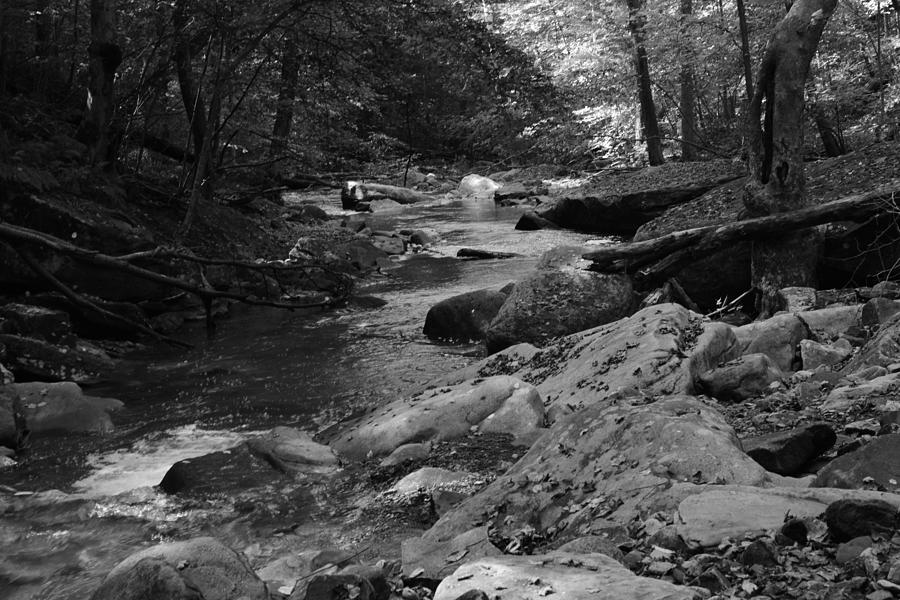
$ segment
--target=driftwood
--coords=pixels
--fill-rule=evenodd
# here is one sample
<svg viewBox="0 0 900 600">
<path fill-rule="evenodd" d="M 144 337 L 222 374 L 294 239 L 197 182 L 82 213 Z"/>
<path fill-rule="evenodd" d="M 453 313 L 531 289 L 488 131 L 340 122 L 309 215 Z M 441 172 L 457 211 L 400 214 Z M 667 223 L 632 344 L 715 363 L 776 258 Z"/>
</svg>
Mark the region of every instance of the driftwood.
<svg viewBox="0 0 900 600">
<path fill-rule="evenodd" d="M 431 196 L 407 188 L 373 183 L 366 183 L 355 181 L 345 181 L 341 189 L 342 206 L 346 209 L 352 209 L 359 203 L 374 199 L 373 196 L 389 198 L 401 204 L 409 204 L 431 200 Z"/>
<path fill-rule="evenodd" d="M 852 196 L 805 209 L 725 224 L 701 227 L 675 232 L 650 240 L 601 249 L 582 255 L 593 262 L 591 270 L 602 272 L 625 272 L 634 274 L 636 282 L 643 287 L 665 280 L 693 261 L 710 254 L 730 244 L 751 239 L 761 239 L 781 233 L 838 221 L 864 221 L 877 213 L 894 211 L 900 214 L 900 180 L 870 192 Z"/>
<path fill-rule="evenodd" d="M 333 299 L 306 303 L 265 300 L 242 294 L 217 290 L 207 286 L 202 287 L 132 264 L 133 260 L 153 258 L 169 258 L 209 265 L 226 265 L 262 271 L 299 270 L 307 271 L 321 267 L 317 265 L 274 262 L 256 263 L 204 258 L 164 248 L 117 257 L 80 247 L 45 233 L 0 221 L 0 238 L 18 250 L 20 245 L 25 244 L 42 247 L 92 265 L 125 273 L 190 293 L 200 298 L 208 309 L 214 299 L 229 299 L 251 305 L 291 309 L 319 308 L 334 305 L 344 300 L 349 293 L 349 285 L 344 293 Z"/>
</svg>

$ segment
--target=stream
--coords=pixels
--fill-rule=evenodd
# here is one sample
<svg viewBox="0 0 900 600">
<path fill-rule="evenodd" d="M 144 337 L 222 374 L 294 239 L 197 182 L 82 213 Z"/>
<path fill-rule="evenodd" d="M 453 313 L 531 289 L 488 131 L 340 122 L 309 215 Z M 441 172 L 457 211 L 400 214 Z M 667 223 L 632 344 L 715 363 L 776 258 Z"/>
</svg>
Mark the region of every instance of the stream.
<svg viewBox="0 0 900 600">
<path fill-rule="evenodd" d="M 217 531 L 253 561 L 275 551 L 261 546 L 243 525 L 225 524 L 214 516 L 223 506 L 169 498 L 154 489 L 173 462 L 234 447 L 251 433 L 286 424 L 314 433 L 360 411 L 402 397 L 440 375 L 478 360 L 483 351 L 478 344 L 448 345 L 429 341 L 421 332 L 428 309 L 442 299 L 479 288 L 499 288 L 526 275 L 543 251 L 557 245 L 611 242 L 571 231 L 545 230 L 524 233 L 513 228 L 523 208 L 496 206 L 493 200 L 447 199 L 369 218 L 373 230 L 427 229 L 437 232 L 440 240 L 424 251 L 397 258 L 391 267 L 362 281 L 358 293 L 376 296 L 388 302 L 380 308 L 347 308 L 310 315 L 270 309 L 235 307 L 210 335 L 201 325 L 192 326 L 184 337 L 196 346 L 185 352 L 156 346 L 130 354 L 112 380 L 86 390 L 90 395 L 118 397 L 126 408 L 112 416 L 117 430 L 106 436 L 72 436 L 35 440 L 29 459 L 13 472 L 0 473 L 0 541 L 7 550 L 0 560 L 0 599 L 71 599 L 87 597 L 111 566 L 134 551 L 156 541 Z M 330 505 L 335 535 L 329 535 L 327 518 L 305 524 L 308 539 L 333 541 L 342 534 L 340 498 L 330 497 L 318 502 Z M 520 257 L 498 260 L 459 260 L 454 255 L 463 247 L 518 253 Z M 335 195 L 298 194 L 287 197 L 287 202 L 313 202 L 335 215 L 344 214 Z M 323 484 L 306 481 L 306 490 L 285 490 L 286 499 L 324 492 Z"/>
</svg>

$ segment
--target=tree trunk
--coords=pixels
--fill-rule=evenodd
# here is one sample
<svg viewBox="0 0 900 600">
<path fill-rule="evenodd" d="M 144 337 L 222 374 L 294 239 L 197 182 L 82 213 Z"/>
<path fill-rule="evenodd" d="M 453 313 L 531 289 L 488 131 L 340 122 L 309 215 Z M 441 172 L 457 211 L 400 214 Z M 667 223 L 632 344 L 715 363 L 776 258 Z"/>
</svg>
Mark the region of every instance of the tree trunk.
<svg viewBox="0 0 900 600">
<path fill-rule="evenodd" d="M 276 157 L 285 151 L 291 131 L 296 93 L 299 77 L 299 49 L 296 29 L 291 28 L 285 33 L 282 57 L 282 65 L 279 92 L 270 148 L 269 153 L 271 157 Z"/>
<path fill-rule="evenodd" d="M 647 53 L 644 41 L 645 37 L 646 15 L 644 14 L 645 0 L 626 0 L 629 12 L 629 28 L 634 45 L 636 76 L 637 80 L 641 119 L 644 137 L 647 145 L 648 158 L 650 165 L 659 165 L 664 163 L 658 122 L 652 94 L 650 70 Z"/>
<path fill-rule="evenodd" d="M 749 41 L 749 36 L 744 0 L 736 0 L 741 41 L 742 61 L 743 66 L 746 92 L 748 103 L 754 97 L 752 69 Z"/>
<path fill-rule="evenodd" d="M 186 0 L 177 0 L 174 5 L 172 18 L 175 31 L 174 58 L 179 86 L 183 102 L 194 140 L 195 154 L 199 155 L 206 135 L 206 123 L 207 119 L 204 102 L 194 81 L 190 45 L 190 39 L 187 32 L 188 22 L 186 11 Z"/>
<path fill-rule="evenodd" d="M 90 7 L 91 42 L 89 46 L 89 69 L 90 77 L 85 114 L 79 132 L 79 137 L 88 147 L 90 163 L 95 165 L 105 163 L 109 169 L 115 166 L 115 146 L 111 144 L 109 127 L 115 108 L 114 80 L 116 71 L 122 60 L 122 50 L 116 42 L 116 12 L 114 0 L 91 0 Z"/>
<path fill-rule="evenodd" d="M 684 46 L 682 54 L 680 78 L 681 130 L 681 152 L 683 161 L 692 161 L 697 159 L 697 145 L 695 95 L 693 61 L 693 54 L 691 44 L 691 33 L 690 22 L 693 13 L 692 0 L 681 0 L 680 7 L 682 21 L 681 26 L 681 35 Z"/>
<path fill-rule="evenodd" d="M 833 157 L 840 156 L 846 153 L 846 148 L 844 139 L 822 107 L 818 106 L 813 106 L 811 111 L 825 151 L 826 156 Z"/>
<path fill-rule="evenodd" d="M 760 68 L 748 116 L 750 176 L 744 195 L 744 203 L 751 214 L 758 216 L 796 210 L 806 206 L 803 156 L 804 89 L 810 65 L 823 30 L 836 6 L 837 0 L 795 0 L 787 14 L 777 26 L 767 46 Z M 815 231 L 806 231 L 753 243 L 751 272 L 753 285 L 760 291 L 760 313 L 767 316 L 777 305 L 775 300 L 778 289 L 788 286 L 814 286 L 819 243 Z"/>
</svg>

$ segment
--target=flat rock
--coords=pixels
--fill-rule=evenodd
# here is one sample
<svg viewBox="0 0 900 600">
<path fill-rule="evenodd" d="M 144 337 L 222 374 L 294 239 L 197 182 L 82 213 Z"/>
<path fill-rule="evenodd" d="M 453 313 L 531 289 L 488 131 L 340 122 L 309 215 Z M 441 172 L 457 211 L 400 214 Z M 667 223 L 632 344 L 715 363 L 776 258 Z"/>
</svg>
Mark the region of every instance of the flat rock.
<svg viewBox="0 0 900 600">
<path fill-rule="evenodd" d="M 275 485 L 286 482 L 285 475 L 272 467 L 270 463 L 249 449 L 247 444 L 243 443 L 229 449 L 179 461 L 171 466 L 159 484 L 160 489 L 167 494 L 177 494 L 199 496 L 218 494 L 232 494 L 249 489 Z"/>
<path fill-rule="evenodd" d="M 897 398 L 898 393 L 900 393 L 900 373 L 890 373 L 870 380 L 837 387 L 828 394 L 819 409 L 824 412 L 844 412 L 861 403 L 877 407 Z"/>
<path fill-rule="evenodd" d="M 478 259 L 482 260 L 489 259 L 503 259 L 516 257 L 521 255 L 515 253 L 469 248 L 463 248 L 457 251 L 457 258 Z"/>
<path fill-rule="evenodd" d="M 833 446 L 836 440 L 836 434 L 828 423 L 814 423 L 792 429 L 741 440 L 746 453 L 768 471 L 783 475 L 795 475 L 801 473 L 806 466 Z"/>
<path fill-rule="evenodd" d="M 515 436 L 526 436 L 545 426 L 545 409 L 539 395 L 535 394 L 527 395 L 513 395 L 503 403 L 499 409 L 487 417 L 478 427 L 482 433 L 503 433 Z"/>
<path fill-rule="evenodd" d="M 900 434 L 895 433 L 877 437 L 859 449 L 837 457 L 819 471 L 812 485 L 816 487 L 863 488 L 868 477 L 882 489 L 892 492 L 900 492 Z"/>
<path fill-rule="evenodd" d="M 633 405 L 625 400 L 614 406 L 593 405 L 558 422 L 510 469 L 486 488 L 440 519 L 422 538 L 438 544 L 454 537 L 487 514 L 498 533 L 512 536 L 519 528 L 530 526 L 542 530 L 554 527 L 573 537 L 589 534 L 599 513 L 618 524 L 626 524 L 639 513 L 637 506 L 645 506 L 674 482 L 710 482 L 760 485 L 769 481 L 769 474 L 743 452 L 733 431 L 718 412 L 697 398 L 686 396 L 664 397 L 654 403 Z"/>
<path fill-rule="evenodd" d="M 371 238 L 371 243 L 377 248 L 389 255 L 403 255 L 406 249 L 406 245 L 403 239 L 397 236 L 390 235 L 373 235 Z"/>
<path fill-rule="evenodd" d="M 5 363 L 19 381 L 49 381 L 53 382 L 72 381 L 79 383 L 93 382 L 99 379 L 114 366 L 112 360 L 98 349 L 82 342 L 73 347 L 57 345 L 40 339 L 0 333 L 0 344 L 6 347 Z"/>
<path fill-rule="evenodd" d="M 251 450 L 263 456 L 269 463 L 274 465 L 280 470 L 287 473 L 314 473 L 332 472 L 339 467 L 339 460 L 330 447 L 315 442 L 308 433 L 289 427 L 280 426 L 259 437 L 248 440 L 247 444 Z"/>
<path fill-rule="evenodd" d="M 209 600 L 269 600 L 265 584 L 255 575 L 246 562 L 238 553 L 211 537 L 202 537 L 185 541 L 162 543 L 133 554 L 115 566 L 92 596 L 92 600 L 145 600 L 149 598 L 186 598 Z M 172 590 L 178 593 L 171 596 L 161 595 L 161 590 Z M 149 590 L 154 590 L 154 595 L 146 595 Z M 185 596 L 184 589 L 191 591 Z"/>
<path fill-rule="evenodd" d="M 551 422 L 556 419 L 556 413 L 570 411 L 639 393 L 649 395 L 691 393 L 696 391 L 695 381 L 700 374 L 741 354 L 731 327 L 721 323 L 713 323 L 677 304 L 661 304 L 642 309 L 630 317 L 556 340 L 540 350 L 528 344 L 517 345 L 442 378 L 439 382 L 451 385 L 467 379 L 503 374 L 534 382 L 548 407 Z"/>
<path fill-rule="evenodd" d="M 455 600 L 471 590 L 488 590 L 491 598 L 499 600 L 536 600 L 548 597 L 570 600 L 698 600 L 702 597 L 697 590 L 655 579 L 638 576 L 612 558 L 602 554 L 580 554 L 561 552 L 553 552 L 545 555 L 488 557 L 468 562 L 442 581 L 435 592 L 434 600 Z"/>
<path fill-rule="evenodd" d="M 861 324 L 861 315 L 863 306 L 858 303 L 846 306 L 835 306 L 806 311 L 797 313 L 799 317 L 808 327 L 815 339 L 822 341 L 827 340 L 833 340 L 850 330 L 857 327 Z"/>
<path fill-rule="evenodd" d="M 408 399 L 399 400 L 384 406 L 331 441 L 331 446 L 341 455 L 358 461 L 369 456 L 385 456 L 401 445 L 415 442 L 447 440 L 466 435 L 472 427 L 480 424 L 489 416 L 502 407 L 507 400 L 514 396 L 533 396 L 539 399 L 538 391 L 529 384 L 510 376 L 498 376 L 483 380 L 479 379 L 465 382 L 454 387 L 435 388 Z"/>
<path fill-rule="evenodd" d="M 423 578 L 440 579 L 448 576 L 461 565 L 480 558 L 498 556 L 502 554 L 489 540 L 487 527 L 477 527 L 465 531 L 444 541 L 436 542 L 419 537 L 415 537 L 404 540 L 401 545 L 403 572 L 409 575 L 421 569 Z"/>
<path fill-rule="evenodd" d="M 765 353 L 745 354 L 745 355 L 716 367 L 699 375 L 698 382 L 700 389 L 719 400 L 730 402 L 738 402 L 761 395 L 767 390 L 770 384 L 784 379 L 784 373 Z"/>
<path fill-rule="evenodd" d="M 72 382 L 49 383 L 32 382 L 13 384 L 9 386 L 21 399 L 21 409 L 28 429 L 33 433 L 107 433 L 113 430 L 113 424 L 109 413 L 120 409 L 125 405 L 117 399 L 86 396 L 78 385 Z"/>
<path fill-rule="evenodd" d="M 433 445 L 429 442 L 423 443 L 412 443 L 399 446 L 379 463 L 379 467 L 387 467 L 399 465 L 409 461 L 420 461 L 426 459 L 431 451 Z"/>
<path fill-rule="evenodd" d="M 706 490 L 686 496 L 678 505 L 678 530 L 682 537 L 689 545 L 703 547 L 714 547 L 726 538 L 737 539 L 749 534 L 759 534 L 772 530 L 778 530 L 784 523 L 786 513 L 797 519 L 820 516 L 832 502 L 849 498 L 882 500 L 896 507 L 900 505 L 900 495 L 876 492 L 841 490 L 826 488 L 763 488 L 743 486 L 705 486 Z"/>
<path fill-rule="evenodd" d="M 407 475 L 394 484 L 387 492 L 400 497 L 414 495 L 420 493 L 432 493 L 436 491 L 448 491 L 471 495 L 473 490 L 483 485 L 485 481 L 475 473 L 453 471 L 441 468 L 431 467 L 424 467 Z"/>
<path fill-rule="evenodd" d="M 812 340 L 802 340 L 800 343 L 800 352 L 803 369 L 808 370 L 814 370 L 819 367 L 831 367 L 840 363 L 850 356 L 852 352 L 852 346 L 844 339 L 840 339 L 838 342 L 826 345 Z"/>
</svg>

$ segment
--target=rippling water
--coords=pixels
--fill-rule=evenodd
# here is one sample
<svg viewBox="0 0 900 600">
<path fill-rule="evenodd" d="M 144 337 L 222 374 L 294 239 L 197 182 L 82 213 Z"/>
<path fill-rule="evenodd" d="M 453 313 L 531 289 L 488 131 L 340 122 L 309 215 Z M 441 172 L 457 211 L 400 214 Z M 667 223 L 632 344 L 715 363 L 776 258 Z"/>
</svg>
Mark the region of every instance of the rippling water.
<svg viewBox="0 0 900 600">
<path fill-rule="evenodd" d="M 591 236 L 562 231 L 519 232 L 513 228 L 522 208 L 498 208 L 492 200 L 444 201 L 372 217 L 372 228 L 392 230 L 428 228 L 437 232 L 440 240 L 429 250 L 397 259 L 392 268 L 367 280 L 360 291 L 383 298 L 388 304 L 376 309 L 345 309 L 312 315 L 237 306 L 210 336 L 199 326 L 189 334 L 196 347 L 188 352 L 156 347 L 129 358 L 113 381 L 87 393 L 120 398 L 127 408 L 113 417 L 118 431 L 106 437 L 89 436 L 36 440 L 32 459 L 15 473 L 0 475 L 0 482 L 26 492 L 59 489 L 72 494 L 70 509 L 55 519 L 38 501 L 31 507 L 24 495 L 15 500 L 23 507 L 1 522 L 0 541 L 19 547 L 24 554 L 7 556 L 21 572 L 9 575 L 7 563 L 0 563 L 0 597 L 13 597 L 72 598 L 82 597 L 90 579 L 78 573 L 95 573 L 128 547 L 153 538 L 152 532 L 135 533 L 133 523 L 121 528 L 121 519 L 138 519 L 142 528 L 166 518 L 166 501 L 151 490 L 173 462 L 231 447 L 251 432 L 286 423 L 314 432 L 353 412 L 398 398 L 442 373 L 469 364 L 481 354 L 479 345 L 441 345 L 428 340 L 420 333 L 428 307 L 445 298 L 474 289 L 499 288 L 529 272 L 542 252 L 556 245 L 586 243 Z M 521 257 L 501 260 L 465 261 L 454 258 L 462 246 L 516 253 Z M 335 196 L 295 196 L 288 201 L 314 201 L 333 214 L 341 213 Z M 24 565 L 36 564 L 31 576 Z M 118 499 L 102 499 L 129 491 Z"/>
</svg>

